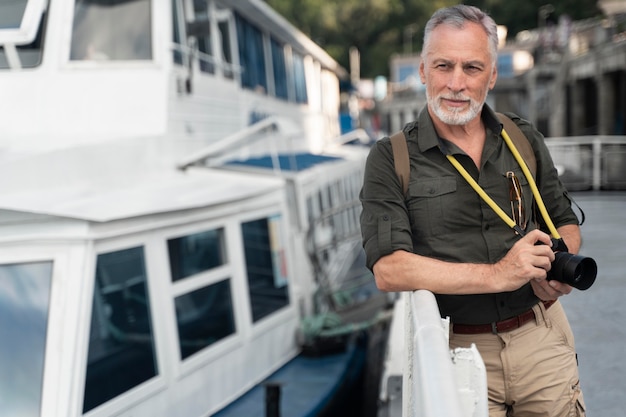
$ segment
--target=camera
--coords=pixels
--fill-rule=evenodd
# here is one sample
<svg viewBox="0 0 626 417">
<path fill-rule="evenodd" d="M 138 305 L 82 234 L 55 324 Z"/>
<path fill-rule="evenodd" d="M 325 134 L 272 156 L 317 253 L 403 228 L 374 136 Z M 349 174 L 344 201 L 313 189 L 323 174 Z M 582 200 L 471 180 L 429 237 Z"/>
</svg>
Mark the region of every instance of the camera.
<svg viewBox="0 0 626 417">
<path fill-rule="evenodd" d="M 597 273 L 597 264 L 593 258 L 570 254 L 567 247 L 562 239 L 556 239 L 552 238 L 552 248 L 555 253 L 555 259 L 552 263 L 551 269 L 548 273 L 548 281 L 553 279 L 571 286 L 580 290 L 587 290 L 595 281 Z"/>
</svg>

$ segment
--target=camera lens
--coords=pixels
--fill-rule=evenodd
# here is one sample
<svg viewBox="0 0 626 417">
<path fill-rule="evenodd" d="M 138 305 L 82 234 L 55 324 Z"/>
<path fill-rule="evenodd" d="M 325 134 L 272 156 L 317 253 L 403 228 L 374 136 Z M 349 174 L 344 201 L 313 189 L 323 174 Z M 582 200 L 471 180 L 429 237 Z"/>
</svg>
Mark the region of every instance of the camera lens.
<svg viewBox="0 0 626 417">
<path fill-rule="evenodd" d="M 550 273 L 550 278 L 567 284 L 580 290 L 587 290 L 595 281 L 597 273 L 597 267 L 596 263 L 592 258 L 575 255 L 570 254 L 566 252 L 557 252 Z"/>
</svg>

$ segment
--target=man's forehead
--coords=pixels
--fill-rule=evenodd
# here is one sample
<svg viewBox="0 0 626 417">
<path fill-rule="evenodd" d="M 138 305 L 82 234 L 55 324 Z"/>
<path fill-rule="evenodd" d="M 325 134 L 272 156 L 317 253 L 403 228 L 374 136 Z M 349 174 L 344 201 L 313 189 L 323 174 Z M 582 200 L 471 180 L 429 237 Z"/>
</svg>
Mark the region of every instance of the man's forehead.
<svg viewBox="0 0 626 417">
<path fill-rule="evenodd" d="M 461 28 L 448 24 L 443 24 L 435 28 L 431 34 L 426 50 L 426 56 L 431 60 L 438 59 L 470 61 L 490 61 L 489 40 L 487 34 L 480 25 L 472 23 L 467 23 Z"/>
</svg>

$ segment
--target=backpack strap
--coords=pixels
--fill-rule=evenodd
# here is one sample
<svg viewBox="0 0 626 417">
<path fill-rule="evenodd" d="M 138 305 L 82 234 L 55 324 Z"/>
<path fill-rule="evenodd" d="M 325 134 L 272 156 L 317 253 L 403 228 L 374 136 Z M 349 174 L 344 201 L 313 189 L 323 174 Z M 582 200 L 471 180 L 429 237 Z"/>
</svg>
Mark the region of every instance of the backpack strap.
<svg viewBox="0 0 626 417">
<path fill-rule="evenodd" d="M 526 136 L 512 119 L 503 113 L 496 113 L 503 125 L 505 129 L 527 165 L 533 177 L 536 177 L 536 158 L 532 147 Z M 407 196 L 410 176 L 410 168 L 408 148 L 404 133 L 401 131 L 390 136 L 394 161 L 395 170 L 403 190 L 404 195 Z"/>
<path fill-rule="evenodd" d="M 525 135 L 514 121 L 506 115 L 502 113 L 496 113 L 502 123 L 503 123 L 504 129 L 509 135 L 511 140 L 527 165 L 532 175 L 536 178 L 536 158 L 532 146 Z"/>
<path fill-rule="evenodd" d="M 394 165 L 397 176 L 399 180 L 405 196 L 407 195 L 410 176 L 410 168 L 408 148 L 407 142 L 403 130 L 394 134 L 390 138 L 394 160 Z"/>
</svg>

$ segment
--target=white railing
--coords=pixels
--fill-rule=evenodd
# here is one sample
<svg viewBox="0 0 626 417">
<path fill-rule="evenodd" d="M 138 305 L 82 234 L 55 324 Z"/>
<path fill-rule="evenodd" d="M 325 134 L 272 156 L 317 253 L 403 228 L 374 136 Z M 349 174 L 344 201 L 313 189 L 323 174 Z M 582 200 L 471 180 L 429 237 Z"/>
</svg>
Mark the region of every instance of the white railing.
<svg viewBox="0 0 626 417">
<path fill-rule="evenodd" d="M 288 119 L 275 116 L 270 116 L 256 123 L 238 131 L 211 144 L 179 161 L 177 165 L 177 169 L 184 170 L 194 165 L 207 165 L 205 166 L 220 165 L 223 161 L 219 158 L 236 151 L 245 145 L 249 145 L 262 140 L 267 139 L 267 134 L 280 132 L 281 135 L 273 135 L 268 146 L 270 147 L 270 153 L 273 159 L 273 165 L 275 170 L 279 170 L 277 142 L 280 137 L 289 138 L 293 137 L 300 132 L 297 127 Z"/>
<path fill-rule="evenodd" d="M 488 417 L 486 370 L 481 357 L 474 345 L 469 348 L 450 350 L 448 340 L 449 323 L 447 319 L 441 319 L 436 300 L 432 292 L 422 290 L 403 294 L 401 299 L 396 302 L 381 385 L 381 406 L 378 417 Z"/>
<path fill-rule="evenodd" d="M 622 190 L 626 189 L 626 136 L 600 136 L 557 137 L 546 138 L 546 143 L 563 182 L 571 190 L 586 190 L 617 189 Z"/>
<path fill-rule="evenodd" d="M 468 349 L 457 349 L 451 353 L 449 346 L 449 322 L 441 318 L 435 297 L 431 292 L 420 290 L 410 294 L 407 301 L 409 307 L 406 311 L 406 318 L 408 326 L 406 330 L 407 352 L 407 365 L 403 383 L 405 387 L 403 395 L 407 397 L 403 403 L 403 416 L 410 417 L 488 417 L 486 373 L 482 359 L 474 345 Z"/>
</svg>

